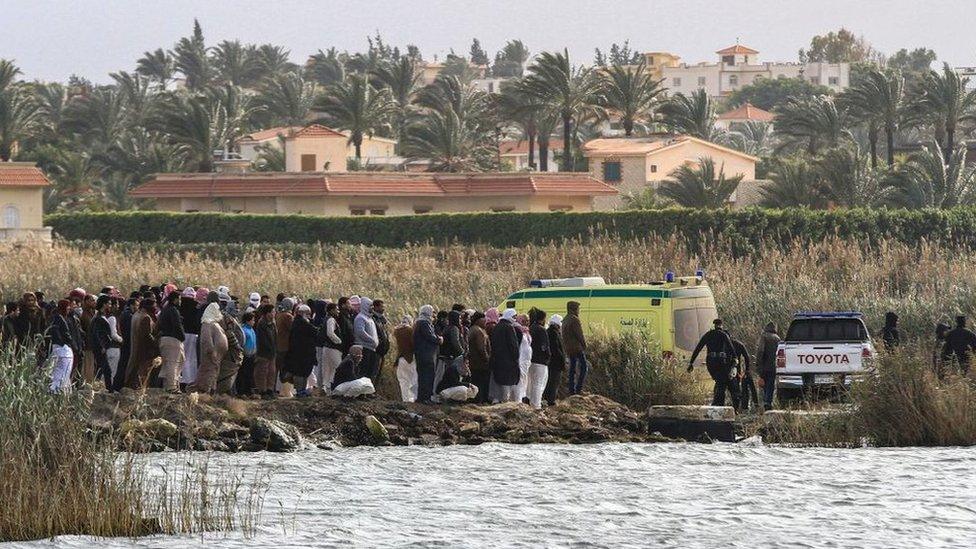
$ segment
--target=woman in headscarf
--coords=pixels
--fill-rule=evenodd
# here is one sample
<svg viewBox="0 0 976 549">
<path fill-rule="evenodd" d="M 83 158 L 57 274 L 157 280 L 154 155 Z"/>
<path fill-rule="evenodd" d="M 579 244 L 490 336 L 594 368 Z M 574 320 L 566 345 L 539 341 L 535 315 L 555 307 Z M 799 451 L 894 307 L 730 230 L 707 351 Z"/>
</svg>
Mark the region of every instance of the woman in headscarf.
<svg viewBox="0 0 976 549">
<path fill-rule="evenodd" d="M 295 306 L 295 301 L 291 298 L 286 297 L 279 302 L 275 319 L 277 346 L 276 355 L 276 368 L 282 383 L 292 383 L 292 375 L 286 370 L 286 360 L 289 347 L 289 341 L 292 324 L 294 320 L 293 310 Z M 290 392 L 285 391 L 283 387 L 282 392 L 284 396 L 290 396 Z"/>
<path fill-rule="evenodd" d="M 517 391 L 517 401 L 521 402 L 525 400 L 527 396 L 528 380 L 528 374 L 531 363 L 532 349 L 531 343 L 532 339 L 529 333 L 529 317 L 525 313 L 517 315 L 516 320 L 517 337 L 519 338 L 519 359 L 520 379 Z"/>
<path fill-rule="evenodd" d="M 485 319 L 485 326 L 484 328 L 487 334 L 490 336 L 493 329 L 498 323 L 500 319 L 500 313 L 496 307 L 491 307 L 485 311 L 484 315 Z"/>
<path fill-rule="evenodd" d="M 543 393 L 547 384 L 549 363 L 551 357 L 549 340 L 545 325 L 546 312 L 535 308 L 531 312 L 529 333 L 531 341 L 531 362 L 528 374 L 528 385 L 527 392 L 530 405 L 539 410 L 542 406 Z"/>
<path fill-rule="evenodd" d="M 489 367 L 491 371 L 493 382 L 498 385 L 498 394 L 493 397 L 499 401 L 517 401 L 520 376 L 519 359 L 519 340 L 515 321 L 516 311 L 512 309 L 506 309 L 499 322 L 495 327 L 490 337 L 491 353 L 489 360 Z"/>
<path fill-rule="evenodd" d="M 65 299 L 58 301 L 56 310 L 52 316 L 48 335 L 50 339 L 51 347 L 50 353 L 54 361 L 50 391 L 54 393 L 71 391 L 71 374 L 73 366 L 74 358 L 72 334 L 67 321 L 71 302 Z"/>
<path fill-rule="evenodd" d="M 296 315 L 292 323 L 289 336 L 288 353 L 286 360 L 286 365 L 293 378 L 293 385 L 297 389 L 296 397 L 306 397 L 310 396 L 307 386 L 308 377 L 312 373 L 316 360 L 316 349 L 315 345 L 317 329 L 311 324 L 311 308 L 303 304 L 298 306 Z"/>
<path fill-rule="evenodd" d="M 206 393 L 211 393 L 215 390 L 220 364 L 228 350 L 228 342 L 225 331 L 222 325 L 223 316 L 217 303 L 209 303 L 205 309 L 201 319 L 201 329 L 199 339 L 199 370 L 195 381 L 192 386 L 192 391 Z"/>
<path fill-rule="evenodd" d="M 557 392 L 561 377 L 565 364 L 565 355 L 562 347 L 561 332 L 562 316 L 558 314 L 553 314 L 550 318 L 547 333 L 549 343 L 550 357 L 548 365 L 548 377 L 543 397 L 550 406 L 555 404 Z"/>
<path fill-rule="evenodd" d="M 396 376 L 400 387 L 401 397 L 404 402 L 416 402 L 418 379 L 417 368 L 414 355 L 414 349 L 413 334 L 414 330 L 412 317 L 404 314 L 400 323 L 393 331 L 393 337 L 396 343 L 397 350 L 396 363 Z"/>
<path fill-rule="evenodd" d="M 253 292 L 249 294 L 248 303 L 247 307 L 245 308 L 245 312 L 256 312 L 257 308 L 261 305 L 261 294 L 257 292 Z"/>
<path fill-rule="evenodd" d="M 183 290 L 180 299 L 180 311 L 184 326 L 184 362 L 180 380 L 182 388 L 194 382 L 196 378 L 199 366 L 198 359 L 198 341 L 201 325 L 201 311 L 198 311 L 198 303 L 196 299 L 196 292 L 192 287 L 188 287 Z"/>
<path fill-rule="evenodd" d="M 435 364 L 440 345 L 443 339 L 435 333 L 433 323 L 434 311 L 432 305 L 424 305 L 419 309 L 418 318 L 414 326 L 413 337 L 413 347 L 417 368 L 418 383 L 417 390 L 417 402 L 429 403 L 434 390 Z"/>
<path fill-rule="evenodd" d="M 442 334 L 443 340 L 439 352 L 439 357 L 435 373 L 434 386 L 439 387 L 446 370 L 458 359 L 463 359 L 465 342 L 462 335 L 461 312 L 456 310 L 451 310 L 448 315 L 447 325 L 444 329 Z"/>
</svg>

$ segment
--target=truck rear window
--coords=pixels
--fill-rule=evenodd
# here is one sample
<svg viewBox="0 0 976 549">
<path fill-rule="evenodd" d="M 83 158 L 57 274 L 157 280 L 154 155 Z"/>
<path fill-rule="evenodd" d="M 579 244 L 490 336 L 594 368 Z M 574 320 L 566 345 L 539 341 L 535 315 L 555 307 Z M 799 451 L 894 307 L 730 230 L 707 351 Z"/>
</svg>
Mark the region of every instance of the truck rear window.
<svg viewBox="0 0 976 549">
<path fill-rule="evenodd" d="M 849 341 L 864 341 L 868 339 L 865 327 L 861 320 L 854 318 L 829 318 L 825 319 L 796 319 L 791 323 L 785 341 L 820 342 Z"/>
</svg>

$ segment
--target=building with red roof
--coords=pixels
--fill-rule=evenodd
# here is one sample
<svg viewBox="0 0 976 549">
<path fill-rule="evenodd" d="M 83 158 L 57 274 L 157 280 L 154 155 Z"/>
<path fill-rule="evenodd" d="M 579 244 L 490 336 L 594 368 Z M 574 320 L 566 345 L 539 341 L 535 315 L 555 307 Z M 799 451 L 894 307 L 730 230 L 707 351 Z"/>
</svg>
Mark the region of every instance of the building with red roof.
<svg viewBox="0 0 976 549">
<path fill-rule="evenodd" d="M 716 119 L 715 126 L 724 129 L 732 129 L 738 124 L 744 124 L 750 122 L 772 123 L 775 118 L 775 114 L 757 107 L 749 103 L 746 103 L 736 108 L 721 114 Z"/>
<path fill-rule="evenodd" d="M 51 229 L 43 227 L 43 211 L 44 191 L 50 184 L 43 171 L 31 162 L 0 162 L 0 241 L 13 241 L 36 240 L 51 242 Z"/>
<path fill-rule="evenodd" d="M 340 131 L 318 124 L 312 124 L 304 126 L 286 126 L 263 129 L 246 135 L 237 142 L 240 156 L 244 159 L 254 162 L 259 160 L 263 149 L 268 147 L 284 151 L 285 171 L 300 172 L 317 171 L 346 172 L 348 159 L 356 157 L 355 146 L 349 142 L 349 133 Z M 395 156 L 396 140 L 374 136 L 364 136 L 360 149 L 363 165 L 369 164 L 372 159 L 386 159 Z"/>
</svg>

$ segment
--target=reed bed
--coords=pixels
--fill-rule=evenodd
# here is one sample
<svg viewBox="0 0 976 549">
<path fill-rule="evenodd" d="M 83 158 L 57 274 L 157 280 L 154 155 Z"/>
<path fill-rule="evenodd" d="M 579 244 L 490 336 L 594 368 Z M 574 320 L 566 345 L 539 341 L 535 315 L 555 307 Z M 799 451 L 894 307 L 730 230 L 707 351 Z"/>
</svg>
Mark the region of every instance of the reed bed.
<svg viewBox="0 0 976 549">
<path fill-rule="evenodd" d="M 240 529 L 251 532 L 263 501 L 259 481 L 244 487 L 242 478 L 212 472 L 203 464 L 176 458 L 168 475 L 150 475 L 138 455 L 116 452 L 118 440 L 113 433 L 97 433 L 88 427 L 89 404 L 82 391 L 69 395 L 49 393 L 46 386 L 50 365 L 45 365 L 39 374 L 33 352 L 14 353 L 9 347 L 0 353 L 0 503 L 0 541 L 31 540 L 69 534 L 89 535 L 99 537 L 134 536 Z"/>
</svg>

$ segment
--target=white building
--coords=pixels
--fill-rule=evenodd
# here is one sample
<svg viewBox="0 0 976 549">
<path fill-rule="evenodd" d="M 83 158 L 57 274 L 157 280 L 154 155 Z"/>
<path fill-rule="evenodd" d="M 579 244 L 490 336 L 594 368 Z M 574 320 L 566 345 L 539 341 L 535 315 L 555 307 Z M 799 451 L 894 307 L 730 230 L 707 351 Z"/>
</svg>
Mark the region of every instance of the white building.
<svg viewBox="0 0 976 549">
<path fill-rule="evenodd" d="M 680 93 L 688 95 L 700 89 L 704 89 L 708 95 L 714 98 L 724 97 L 741 88 L 764 78 L 802 78 L 813 84 L 826 86 L 835 91 L 841 91 L 850 85 L 850 65 L 846 63 L 791 63 L 761 62 L 757 59 L 759 51 L 738 44 L 715 52 L 720 56 L 718 63 L 702 63 L 691 65 L 684 63 L 660 67 L 663 83 L 670 94 Z"/>
</svg>

